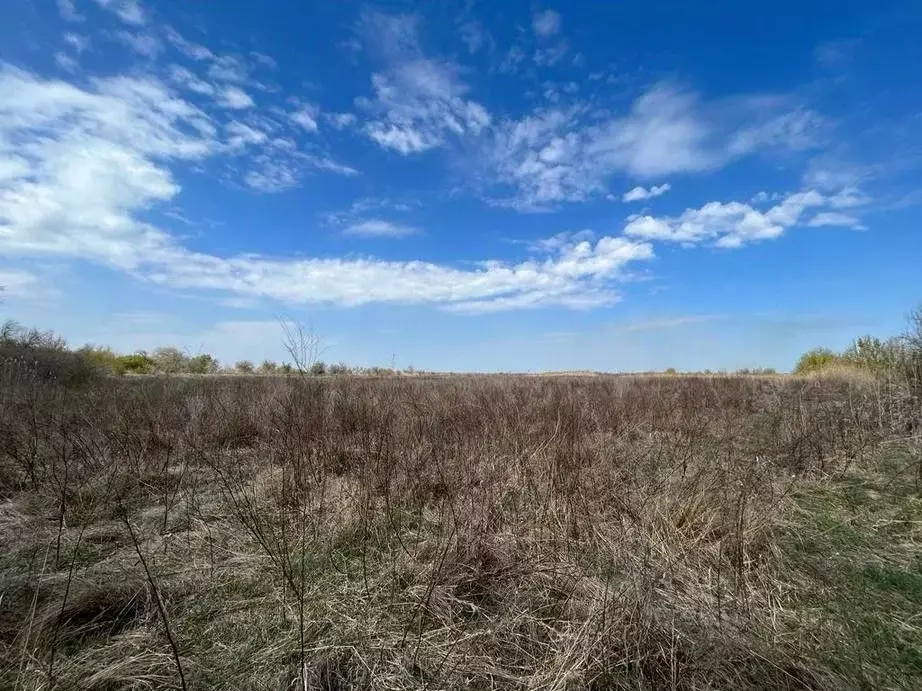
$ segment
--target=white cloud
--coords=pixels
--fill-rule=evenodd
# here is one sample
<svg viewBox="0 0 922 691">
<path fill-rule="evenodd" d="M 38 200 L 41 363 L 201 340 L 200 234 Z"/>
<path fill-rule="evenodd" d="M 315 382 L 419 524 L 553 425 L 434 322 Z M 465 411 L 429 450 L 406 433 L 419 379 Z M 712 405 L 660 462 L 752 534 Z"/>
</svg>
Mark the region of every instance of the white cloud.
<svg viewBox="0 0 922 691">
<path fill-rule="evenodd" d="M 243 83 L 247 81 L 249 73 L 249 69 L 244 61 L 238 57 L 226 55 L 222 56 L 213 57 L 213 61 L 208 69 L 208 73 L 211 78 L 220 81 L 225 81 L 239 83 Z"/>
<path fill-rule="evenodd" d="M 637 186 L 625 193 L 621 199 L 625 202 L 642 201 L 654 198 L 663 195 L 672 188 L 668 182 L 658 186 L 652 186 L 648 189 L 641 186 Z"/>
<path fill-rule="evenodd" d="M 299 181 L 299 169 L 290 162 L 264 158 L 259 168 L 248 171 L 244 176 L 244 183 L 254 191 L 265 193 L 275 193 L 284 191 L 295 187 Z"/>
<path fill-rule="evenodd" d="M 542 261 L 531 260 L 515 264 L 496 261 L 483 262 L 477 269 L 461 269 L 420 261 L 397 262 L 374 259 L 325 259 L 275 260 L 256 257 L 221 258 L 189 252 L 167 265 L 151 270 L 147 275 L 151 280 L 175 287 L 228 290 L 243 296 L 268 297 L 291 303 L 324 302 L 346 306 L 355 306 L 372 302 L 437 305 L 457 312 L 482 312 L 556 305 L 574 308 L 586 308 L 615 302 L 620 298 L 611 285 L 623 276 L 625 268 L 629 263 L 652 258 L 650 244 L 633 242 L 622 238 L 604 237 L 594 245 L 584 242 L 568 247 Z"/>
<path fill-rule="evenodd" d="M 253 128 L 246 124 L 237 121 L 233 121 L 227 124 L 225 128 L 228 134 L 228 145 L 235 149 L 243 148 L 249 145 L 265 143 L 268 138 L 265 132 Z"/>
<path fill-rule="evenodd" d="M 125 269 L 136 267 L 146 253 L 155 251 L 167 244 L 164 234 L 133 215 L 156 203 L 170 200 L 179 190 L 169 171 L 154 163 L 155 159 L 197 159 L 214 151 L 213 126 L 204 112 L 176 98 L 154 81 L 126 78 L 93 81 L 93 91 L 85 91 L 60 81 L 43 81 L 13 69 L 0 69 L 0 159 L 13 154 L 28 163 L 29 174 L 0 182 L 0 248 L 5 252 L 55 254 L 77 256 Z"/>
<path fill-rule="evenodd" d="M 870 172 L 868 168 L 843 159 L 836 155 L 827 153 L 816 157 L 810 160 L 802 178 L 803 185 L 825 191 L 838 190 L 845 188 L 854 188 L 867 181 Z"/>
<path fill-rule="evenodd" d="M 765 191 L 759 191 L 751 198 L 751 203 L 756 204 L 763 204 L 772 201 L 776 201 L 782 199 L 784 195 L 777 193 L 769 193 Z"/>
<path fill-rule="evenodd" d="M 245 109 L 252 108 L 255 104 L 252 98 L 243 90 L 235 86 L 225 86 L 218 95 L 217 100 L 218 104 L 226 108 L 233 109 Z"/>
<path fill-rule="evenodd" d="M 401 238 L 418 233 L 416 228 L 408 226 L 396 224 L 382 219 L 369 219 L 351 225 L 345 228 L 343 232 L 348 235 L 371 237 Z"/>
<path fill-rule="evenodd" d="M 739 99 L 727 102 L 701 103 L 698 97 L 666 83 L 654 86 L 634 101 L 627 114 L 599 119 L 598 113 L 583 105 L 541 110 L 520 120 L 504 120 L 493 129 L 493 136 L 484 144 L 476 174 L 478 180 L 487 179 L 502 191 L 501 196 L 490 198 L 491 202 L 524 210 L 543 210 L 563 202 L 582 201 L 605 191 L 607 179 L 617 172 L 641 179 L 716 169 L 735 159 L 762 151 L 804 148 L 809 140 L 808 132 L 817 119 L 797 109 L 794 115 L 783 110 L 788 104 L 782 99 Z"/>
<path fill-rule="evenodd" d="M 200 79 L 187 68 L 175 64 L 170 66 L 169 73 L 171 79 L 178 84 L 187 89 L 195 93 L 212 96 L 216 93 L 213 85 Z"/>
<path fill-rule="evenodd" d="M 538 38 L 546 38 L 555 35 L 560 31 L 561 19 L 560 14 L 552 10 L 548 10 L 534 14 L 532 24 L 534 32 Z"/>
<path fill-rule="evenodd" d="M 533 251 L 542 253 L 555 252 L 565 247 L 585 241 L 591 242 L 595 240 L 596 236 L 594 232 L 588 229 L 573 232 L 565 231 L 549 237 L 540 239 L 529 244 L 529 248 Z"/>
<path fill-rule="evenodd" d="M 375 100 L 361 99 L 358 103 L 371 113 L 371 119 L 364 128 L 367 135 L 382 147 L 393 149 L 404 155 L 420 152 L 441 146 L 449 134 L 460 136 L 480 133 L 490 125 L 490 116 L 480 103 L 464 98 L 469 88 L 459 79 L 459 69 L 451 63 L 430 59 L 423 55 L 416 34 L 416 21 L 410 18 L 391 17 L 375 13 L 366 13 L 364 20 L 369 40 L 377 46 L 390 67 L 385 71 L 373 74 L 372 78 Z"/>
<path fill-rule="evenodd" d="M 828 199 L 821 194 L 813 190 L 790 194 L 782 199 L 779 204 L 769 209 L 764 215 L 770 221 L 787 227 L 797 223 L 802 213 L 808 208 L 822 206 L 829 203 Z"/>
<path fill-rule="evenodd" d="M 89 37 L 73 33 L 74 32 L 68 32 L 63 37 L 65 42 L 73 48 L 78 55 L 82 55 L 83 52 L 88 49 L 90 45 L 90 41 Z"/>
<path fill-rule="evenodd" d="M 499 67 L 501 73 L 513 74 L 517 72 L 521 63 L 525 60 L 526 54 L 523 48 L 519 45 L 513 45 L 507 52 Z"/>
<path fill-rule="evenodd" d="M 278 65 L 274 58 L 268 55 L 255 51 L 251 51 L 250 54 L 254 61 L 261 65 L 270 69 L 277 69 Z"/>
<path fill-rule="evenodd" d="M 85 21 L 85 18 L 76 11 L 74 0 L 57 0 L 59 14 L 63 20 L 76 23 Z"/>
<path fill-rule="evenodd" d="M 103 264 L 145 280 L 179 289 L 215 290 L 241 298 L 269 298 L 290 303 L 327 303 L 347 306 L 378 302 L 436 305 L 446 309 L 472 312 L 554 305 L 578 308 L 617 301 L 616 286 L 631 263 L 652 258 L 652 247 L 646 242 L 612 237 L 563 243 L 551 253 L 516 263 L 491 260 L 466 268 L 415 260 L 274 258 L 246 255 L 224 257 L 188 250 L 173 236 L 147 220 L 150 209 L 175 199 L 181 189 L 167 166 L 186 160 L 196 160 L 224 153 L 211 120 L 198 108 L 176 97 L 155 80 L 120 78 L 97 80 L 86 90 L 58 81 L 42 80 L 16 70 L 2 69 L 0 79 L 0 159 L 8 161 L 0 188 L 0 254 L 72 257 Z M 247 179 L 255 189 L 276 189 L 293 179 L 285 167 L 272 169 L 273 159 Z"/>
<path fill-rule="evenodd" d="M 778 204 L 763 212 L 757 210 L 748 204 L 736 202 L 710 202 L 697 209 L 688 209 L 677 217 L 655 217 L 647 215 L 630 217 L 624 230 L 625 235 L 652 241 L 676 242 L 689 245 L 712 241 L 717 247 L 735 248 L 751 242 L 779 237 L 786 229 L 801 223 L 801 218 L 808 209 L 830 206 L 832 198 L 825 196 L 814 190 L 808 190 L 787 195 Z M 820 214 L 814 218 L 833 216 L 830 220 L 848 218 L 840 214 Z M 811 221 L 807 225 L 816 225 Z"/>
<path fill-rule="evenodd" d="M 856 217 L 839 212 L 824 212 L 818 214 L 808 221 L 807 225 L 811 227 L 823 227 L 828 226 L 848 228 L 862 230 L 866 228 Z"/>
<path fill-rule="evenodd" d="M 743 156 L 755 151 L 776 148 L 783 148 L 791 150 L 801 150 L 810 148 L 815 144 L 817 132 L 821 131 L 825 121 L 821 117 L 809 110 L 798 109 L 790 112 L 778 114 L 752 123 L 739 129 L 730 139 L 726 151 L 727 159 Z M 755 99 L 751 105 L 759 108 L 759 99 Z"/>
<path fill-rule="evenodd" d="M 384 148 L 391 148 L 405 155 L 441 146 L 449 133 L 458 136 L 479 133 L 490 124 L 490 118 L 486 110 L 478 103 L 462 98 L 467 89 L 457 78 L 456 71 L 451 65 L 425 59 L 418 59 L 403 63 L 385 74 L 375 74 L 372 80 L 376 97 L 370 109 L 381 117 L 370 122 L 365 129 L 368 136 Z"/>
<path fill-rule="evenodd" d="M 152 58 L 157 57 L 163 48 L 162 42 L 154 36 L 149 34 L 135 33 L 122 30 L 115 33 L 117 39 L 126 45 L 137 54 Z"/>
<path fill-rule="evenodd" d="M 103 8 L 116 14 L 123 22 L 134 25 L 143 25 L 146 21 L 146 15 L 138 0 L 95 0 L 98 5 Z"/>
<path fill-rule="evenodd" d="M 351 113 L 324 113 L 323 116 L 329 123 L 333 127 L 338 130 L 344 129 L 355 124 L 357 120 L 356 116 Z"/>
<path fill-rule="evenodd" d="M 356 175 L 359 171 L 322 155 L 301 151 L 295 139 L 280 137 L 271 137 L 266 133 L 249 125 L 238 122 L 231 122 L 227 127 L 229 137 L 228 142 L 231 152 L 241 154 L 246 147 L 257 147 L 257 153 L 245 152 L 251 155 L 247 162 L 249 167 L 243 176 L 242 182 L 253 191 L 264 193 L 273 193 L 285 191 L 298 185 L 303 174 L 310 170 L 320 170 L 346 176 Z M 271 129 L 278 125 L 267 120 L 263 120 L 264 125 Z"/>
<path fill-rule="evenodd" d="M 360 174 L 358 170 L 348 165 L 343 164 L 329 158 L 320 156 L 321 157 L 307 157 L 312 166 L 320 170 L 331 172 L 349 177 Z"/>
<path fill-rule="evenodd" d="M 309 132 L 317 132 L 318 128 L 317 120 L 318 112 L 318 108 L 311 106 L 306 106 L 291 114 L 291 119 L 296 123 Z"/>
<path fill-rule="evenodd" d="M 848 186 L 829 198 L 830 207 L 837 209 L 841 209 L 852 208 L 865 205 L 871 201 L 870 197 L 854 186 Z"/>
<path fill-rule="evenodd" d="M 696 110 L 696 97 L 667 85 L 660 85 L 649 90 L 635 101 L 628 116 L 613 119 L 588 133 L 587 155 L 605 169 L 620 169 L 642 177 L 649 177 L 668 173 L 703 170 L 716 166 L 716 153 L 707 149 L 708 126 Z"/>
<path fill-rule="evenodd" d="M 80 63 L 72 56 L 62 52 L 55 52 L 55 62 L 58 66 L 67 71 L 73 73 L 77 72 Z"/>
<path fill-rule="evenodd" d="M 337 226 L 354 226 L 366 221 L 365 214 L 372 212 L 379 212 L 383 211 L 404 213 L 410 211 L 413 207 L 407 203 L 386 198 L 366 197 L 355 201 L 347 210 L 325 213 L 323 217 L 327 223 Z"/>
<path fill-rule="evenodd" d="M 170 27 L 166 27 L 165 32 L 168 41 L 181 53 L 187 57 L 197 61 L 215 59 L 215 55 L 206 47 L 196 43 L 187 40 L 175 30 Z"/>
<path fill-rule="evenodd" d="M 554 45 L 546 48 L 540 48 L 535 51 L 533 58 L 536 65 L 541 66 L 552 66 L 564 58 L 569 50 L 569 44 L 565 41 L 561 41 Z"/>
<path fill-rule="evenodd" d="M 522 210 L 542 210 L 562 201 L 580 201 L 601 190 L 604 174 L 586 159 L 584 138 L 578 133 L 575 111 L 551 110 L 517 121 L 500 123 L 492 140 L 484 147 L 483 158 L 489 170 L 489 176 L 500 184 L 515 189 L 512 200 L 495 200 L 501 204 L 506 204 Z"/>
<path fill-rule="evenodd" d="M 442 144 L 441 139 L 435 137 L 429 138 L 413 128 L 376 123 L 366 129 L 367 134 L 377 143 L 384 148 L 393 149 L 404 155 L 421 152 Z"/>
<path fill-rule="evenodd" d="M 167 41 L 179 52 L 186 57 L 199 62 L 208 62 L 207 75 L 211 80 L 242 85 L 250 82 L 249 73 L 251 68 L 242 57 L 237 55 L 217 55 L 207 47 L 189 40 L 184 37 L 177 31 L 168 25 L 164 30 Z M 269 61 L 275 62 L 269 56 L 254 52 L 249 53 L 254 62 L 263 66 L 269 66 Z"/>
</svg>

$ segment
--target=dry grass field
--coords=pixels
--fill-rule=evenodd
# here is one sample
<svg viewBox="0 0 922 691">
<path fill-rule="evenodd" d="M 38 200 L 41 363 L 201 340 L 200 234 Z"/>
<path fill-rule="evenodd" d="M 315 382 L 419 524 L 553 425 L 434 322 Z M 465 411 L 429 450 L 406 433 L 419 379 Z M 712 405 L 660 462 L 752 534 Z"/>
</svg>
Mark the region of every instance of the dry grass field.
<svg viewBox="0 0 922 691">
<path fill-rule="evenodd" d="M 922 683 L 922 462 L 918 405 L 899 388 L 866 378 L 603 376 L 425 378 L 197 377 L 106 377 L 77 388 L 47 381 L 22 366 L 3 369 L 0 402 L 0 687 L 14 689 L 301 689 L 918 688 Z"/>
</svg>

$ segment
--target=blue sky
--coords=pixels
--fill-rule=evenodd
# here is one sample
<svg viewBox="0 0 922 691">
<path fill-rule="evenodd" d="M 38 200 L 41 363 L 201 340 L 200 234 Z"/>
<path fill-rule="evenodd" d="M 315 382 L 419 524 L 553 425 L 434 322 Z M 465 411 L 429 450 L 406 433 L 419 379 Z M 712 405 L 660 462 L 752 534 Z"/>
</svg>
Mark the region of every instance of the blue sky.
<svg viewBox="0 0 922 691">
<path fill-rule="evenodd" d="M 892 334 L 922 297 L 919 241 L 922 195 L 921 5 L 915 2 L 631 3 L 444 2 L 154 2 L 150 0 L 6 0 L 0 10 L 0 315 L 56 330 L 75 344 L 104 342 L 124 351 L 172 344 L 224 360 L 283 358 L 279 318 L 306 322 L 323 338 L 326 360 L 446 370 L 619 370 L 790 367 L 800 352 L 819 343 L 839 348 L 860 333 Z"/>
</svg>

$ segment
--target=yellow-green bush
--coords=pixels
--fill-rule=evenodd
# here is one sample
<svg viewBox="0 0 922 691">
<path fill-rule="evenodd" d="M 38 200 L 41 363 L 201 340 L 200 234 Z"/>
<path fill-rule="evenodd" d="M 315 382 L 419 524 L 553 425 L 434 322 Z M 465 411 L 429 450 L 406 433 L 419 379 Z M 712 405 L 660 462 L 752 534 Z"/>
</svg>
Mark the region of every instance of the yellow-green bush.
<svg viewBox="0 0 922 691">
<path fill-rule="evenodd" d="M 844 359 L 842 356 L 827 348 L 815 348 L 802 355 L 798 361 L 794 369 L 794 374 L 812 374 L 827 369 L 845 364 Z"/>
</svg>

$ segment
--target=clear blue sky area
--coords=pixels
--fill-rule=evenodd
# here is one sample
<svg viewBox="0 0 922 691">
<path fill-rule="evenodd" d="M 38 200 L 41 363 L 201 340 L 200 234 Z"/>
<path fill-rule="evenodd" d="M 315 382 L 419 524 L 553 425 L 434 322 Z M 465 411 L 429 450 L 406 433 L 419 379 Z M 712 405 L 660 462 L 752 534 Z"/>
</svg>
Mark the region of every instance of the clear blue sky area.
<svg viewBox="0 0 922 691">
<path fill-rule="evenodd" d="M 279 318 L 306 322 L 323 338 L 326 360 L 447 370 L 790 368 L 801 351 L 816 345 L 840 347 L 864 332 L 890 336 L 922 297 L 922 86 L 922 4 L 915 2 L 580 2 L 181 2 L 145 0 L 5 0 L 0 15 L 0 317 L 57 330 L 73 344 L 104 343 L 124 351 L 170 344 L 224 360 L 284 358 Z"/>
</svg>

